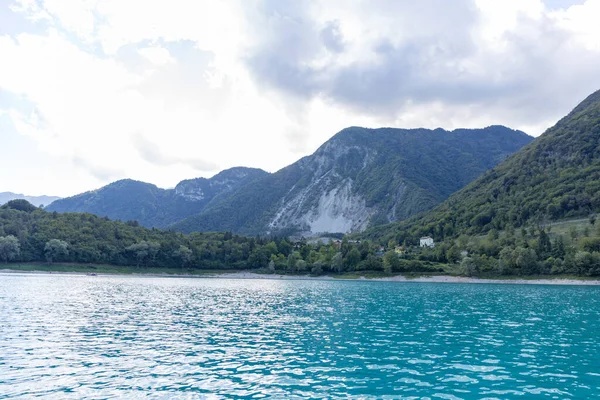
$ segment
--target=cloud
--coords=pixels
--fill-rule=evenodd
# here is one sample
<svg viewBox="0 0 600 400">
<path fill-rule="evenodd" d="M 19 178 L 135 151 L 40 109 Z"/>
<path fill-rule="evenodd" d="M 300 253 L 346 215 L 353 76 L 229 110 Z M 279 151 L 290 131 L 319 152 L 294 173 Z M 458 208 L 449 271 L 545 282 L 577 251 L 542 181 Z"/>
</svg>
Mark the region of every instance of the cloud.
<svg viewBox="0 0 600 400">
<path fill-rule="evenodd" d="M 79 156 L 72 156 L 72 162 L 75 166 L 83 169 L 90 173 L 93 176 L 100 181 L 108 181 L 121 178 L 125 176 L 123 170 L 116 168 L 112 168 L 106 165 L 98 165 L 93 163 L 89 160 Z"/>
<path fill-rule="evenodd" d="M 254 48 L 247 64 L 255 79 L 291 99 L 303 98 L 306 102 L 319 97 L 354 111 L 367 113 L 385 120 L 396 120 L 416 106 L 441 103 L 453 108 L 458 105 L 488 114 L 489 118 L 507 117 L 505 124 L 529 125 L 552 118 L 567 110 L 578 100 L 600 86 L 600 76 L 594 72 L 594 65 L 600 65 L 600 51 L 591 51 L 590 30 L 600 31 L 589 24 L 583 33 L 577 32 L 571 18 L 588 22 L 581 9 L 587 9 L 587 15 L 598 15 L 600 1 L 593 0 L 559 13 L 551 13 L 538 1 L 501 4 L 483 0 L 479 2 L 430 0 L 412 3 L 380 0 L 368 3 L 368 14 L 363 2 L 355 8 L 355 12 L 364 12 L 362 21 L 355 18 L 351 27 L 342 20 L 320 22 L 308 2 L 302 7 L 274 7 L 265 9 L 261 25 L 264 29 L 263 39 Z M 346 28 L 355 32 L 352 38 L 342 38 Z M 322 43 L 314 39 L 318 32 Z"/>
<path fill-rule="evenodd" d="M 326 25 L 320 32 L 320 37 L 323 43 L 328 50 L 335 53 L 340 53 L 344 51 L 345 46 L 342 34 L 339 27 L 339 21 L 329 21 Z"/>
<path fill-rule="evenodd" d="M 166 64 L 175 62 L 175 59 L 173 58 L 168 50 L 162 47 L 149 47 L 143 48 L 138 50 L 138 53 L 144 57 L 153 64 L 159 66 Z"/>
<path fill-rule="evenodd" d="M 64 194 L 68 190 L 84 190 L 103 184 L 116 175 L 152 182 L 162 186 L 173 186 L 181 179 L 215 173 L 218 166 L 248 165 L 274 171 L 309 153 L 342 128 L 353 125 L 443 128 L 474 127 L 501 123 L 536 135 L 542 132 L 588 94 L 599 88 L 600 28 L 595 18 L 600 12 L 600 0 L 542 2 L 538 0 L 432 0 L 414 1 L 382 0 L 324 0 L 304 1 L 260 0 L 146 2 L 142 0 L 45 1 L 11 0 L 9 6 L 0 5 L 0 86 L 2 118 L 11 120 L 9 127 L 36 144 L 35 148 L 55 161 L 53 173 Z"/>
<path fill-rule="evenodd" d="M 198 171 L 214 171 L 219 168 L 216 164 L 197 158 L 178 157 L 167 154 L 155 143 L 149 140 L 141 134 L 139 133 L 133 136 L 134 146 L 142 158 L 149 163 L 160 166 L 170 166 L 176 164 L 180 164 L 187 165 Z"/>
</svg>

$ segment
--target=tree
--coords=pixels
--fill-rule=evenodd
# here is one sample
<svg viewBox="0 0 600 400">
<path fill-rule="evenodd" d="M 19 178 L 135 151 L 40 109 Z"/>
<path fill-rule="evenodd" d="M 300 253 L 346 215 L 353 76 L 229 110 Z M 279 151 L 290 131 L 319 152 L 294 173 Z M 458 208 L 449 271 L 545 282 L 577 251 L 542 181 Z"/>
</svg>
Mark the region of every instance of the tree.
<svg viewBox="0 0 600 400">
<path fill-rule="evenodd" d="M 388 248 L 389 250 L 393 250 L 396 246 L 397 245 L 397 241 L 393 239 L 390 239 L 388 242 Z"/>
<path fill-rule="evenodd" d="M 323 266 L 324 266 L 323 262 L 319 261 L 315 261 L 312 266 L 311 273 L 314 275 L 321 275 L 323 272 Z"/>
<path fill-rule="evenodd" d="M 392 274 L 394 270 L 399 270 L 400 268 L 400 262 L 397 254 L 393 251 L 389 251 L 384 254 L 383 260 L 384 272 L 388 274 Z"/>
<path fill-rule="evenodd" d="M 534 274 L 539 272 L 538 257 L 536 253 L 533 249 L 528 249 L 517 247 L 514 251 L 515 262 L 515 266 L 520 270 L 521 274 Z"/>
<path fill-rule="evenodd" d="M 449 263 L 457 263 L 461 258 L 461 253 L 457 246 L 453 245 L 446 252 L 446 258 Z"/>
<path fill-rule="evenodd" d="M 383 265 L 382 258 L 374 255 L 372 254 L 368 254 L 370 255 L 367 255 L 366 259 L 359 263 L 357 267 L 356 268 L 357 270 L 380 271 L 383 269 Z"/>
<path fill-rule="evenodd" d="M 600 252 L 600 238 L 586 238 L 581 241 L 581 246 L 584 251 L 591 252 Z"/>
<path fill-rule="evenodd" d="M 296 270 L 301 273 L 306 272 L 308 265 L 307 267 L 307 262 L 301 259 L 296 262 Z"/>
<path fill-rule="evenodd" d="M 0 237 L 0 259 L 6 263 L 13 260 L 20 255 L 20 241 L 14 236 L 10 235 L 5 237 Z"/>
<path fill-rule="evenodd" d="M 272 258 L 268 265 L 267 270 L 268 268 L 269 273 L 275 273 L 276 269 L 276 265 L 274 260 Z"/>
<path fill-rule="evenodd" d="M 552 247 L 552 256 L 556 259 L 563 259 L 565 256 L 566 252 L 564 240 L 563 236 L 558 236 L 558 237 L 555 241 L 553 246 Z"/>
<path fill-rule="evenodd" d="M 296 269 L 296 265 L 297 263 L 300 259 L 300 253 L 296 251 L 293 251 L 293 252 L 289 254 L 287 261 L 287 270 L 290 272 L 294 272 Z"/>
<path fill-rule="evenodd" d="M 478 267 L 475 261 L 472 257 L 467 256 L 462 259 L 460 264 L 462 272 L 468 276 L 471 276 L 477 272 L 478 272 Z"/>
<path fill-rule="evenodd" d="M 591 216 L 590 214 L 589 221 L 592 226 L 595 225 L 596 219 L 597 218 L 595 214 L 592 214 Z"/>
<path fill-rule="evenodd" d="M 137 267 L 139 267 L 142 262 L 146 259 L 149 253 L 149 247 L 148 242 L 144 241 L 140 242 L 132 245 L 126 248 L 126 250 L 133 253 L 136 258 L 137 262 Z"/>
<path fill-rule="evenodd" d="M 193 254 L 192 250 L 187 247 L 183 245 L 180 245 L 178 249 L 174 251 L 173 256 L 179 259 L 181 263 L 182 267 L 184 267 L 189 263 L 191 262 L 193 258 Z"/>
<path fill-rule="evenodd" d="M 153 263 L 155 263 L 156 256 L 158 253 L 160 249 L 160 243 L 152 241 L 148 241 L 148 254 Z"/>
<path fill-rule="evenodd" d="M 498 240 L 499 236 L 499 234 L 497 230 L 493 229 L 488 232 L 488 239 L 489 241 L 493 241 Z"/>
<path fill-rule="evenodd" d="M 252 251 L 248 259 L 248 265 L 253 268 L 263 268 L 268 265 L 268 263 L 272 254 L 266 246 L 256 246 Z"/>
<path fill-rule="evenodd" d="M 579 234 L 576 227 L 575 226 L 571 226 L 569 229 L 569 234 L 572 240 L 576 240 L 579 235 Z"/>
<path fill-rule="evenodd" d="M 552 249 L 552 245 L 549 237 L 544 230 L 540 230 L 539 236 L 537 242 L 537 253 L 540 259 L 544 260 L 550 256 Z"/>
<path fill-rule="evenodd" d="M 69 253 L 68 248 L 69 246 L 67 242 L 57 239 L 50 239 L 46 244 L 44 248 L 45 257 L 48 263 L 51 264 L 57 259 L 63 256 L 67 256 Z"/>
<path fill-rule="evenodd" d="M 527 237 L 527 231 L 525 227 L 522 227 L 521 230 L 520 235 L 521 233 L 521 239 L 525 240 Z"/>
<path fill-rule="evenodd" d="M 578 275 L 597 275 L 600 271 L 600 257 L 598 253 L 591 253 L 584 251 L 580 251 L 575 254 L 574 260 L 574 264 Z"/>
<path fill-rule="evenodd" d="M 346 264 L 349 270 L 353 270 L 357 267 L 361 260 L 361 254 L 359 250 L 355 247 L 352 247 L 352 248 L 348 253 L 345 260 L 345 264 Z"/>
<path fill-rule="evenodd" d="M 6 203 L 5 206 L 7 208 L 25 212 L 28 213 L 32 213 L 32 212 L 37 210 L 38 208 L 26 200 L 22 199 L 14 199 L 16 200 L 11 200 Z"/>
<path fill-rule="evenodd" d="M 332 258 L 331 267 L 332 270 L 340 274 L 343 270 L 343 257 L 341 252 L 337 252 Z"/>
</svg>

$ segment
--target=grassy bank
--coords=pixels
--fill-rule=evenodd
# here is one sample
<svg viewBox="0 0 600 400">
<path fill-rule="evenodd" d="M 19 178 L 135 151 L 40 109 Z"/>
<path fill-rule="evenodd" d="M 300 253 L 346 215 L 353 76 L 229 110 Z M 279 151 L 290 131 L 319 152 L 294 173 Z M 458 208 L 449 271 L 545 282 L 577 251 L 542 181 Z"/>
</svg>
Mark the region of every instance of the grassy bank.
<svg viewBox="0 0 600 400">
<path fill-rule="evenodd" d="M 290 279 L 299 278 L 307 278 L 308 274 L 270 274 L 263 270 L 210 269 L 205 270 L 181 268 L 169 268 L 99 265 L 75 264 L 55 264 L 49 265 L 45 263 L 11 263 L 7 264 L 0 264 L 0 272 L 5 271 L 39 272 L 52 273 L 95 273 L 99 275 L 129 275 L 133 274 L 146 275 L 187 276 L 194 276 L 199 277 L 232 274 L 236 277 L 260 277 L 269 278 L 282 277 Z M 472 277 L 457 274 L 453 271 L 446 270 L 445 272 L 411 272 L 388 274 L 381 271 L 365 271 L 347 272 L 339 274 L 329 274 L 323 277 L 329 279 L 356 280 L 362 279 L 371 280 L 393 280 L 399 277 L 408 280 L 416 280 L 426 278 L 432 278 L 432 282 L 441 277 L 450 278 L 464 278 L 478 280 L 494 280 L 499 282 L 524 281 L 598 281 L 597 277 L 585 277 L 569 275 L 548 275 L 514 276 L 483 274 Z"/>
<path fill-rule="evenodd" d="M 196 275 L 200 276 L 204 275 L 217 274 L 232 272 L 236 272 L 237 270 L 216 269 L 208 270 L 181 268 L 141 267 L 131 266 L 100 265 L 98 264 L 72 264 L 68 263 L 64 264 L 31 263 L 11 263 L 7 264 L 0 264 L 0 269 L 28 272 L 33 272 L 35 271 L 53 273 L 51 272 L 64 273 L 72 272 L 81 273 L 112 274 L 146 274 L 150 275 L 154 274 L 161 275 Z"/>
</svg>

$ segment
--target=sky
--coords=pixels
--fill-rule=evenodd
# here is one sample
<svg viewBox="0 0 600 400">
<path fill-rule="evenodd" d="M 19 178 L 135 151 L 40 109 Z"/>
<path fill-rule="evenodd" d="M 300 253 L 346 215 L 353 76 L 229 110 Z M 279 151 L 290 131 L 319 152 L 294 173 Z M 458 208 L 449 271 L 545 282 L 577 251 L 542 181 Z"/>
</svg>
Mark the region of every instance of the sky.
<svg viewBox="0 0 600 400">
<path fill-rule="evenodd" d="M 36 195 L 70 196 L 128 177 L 168 188 L 185 179 L 211 176 L 224 169 L 236 166 L 257 167 L 273 172 L 312 152 L 341 129 L 350 126 L 416 128 L 474 128 L 500 124 L 538 136 L 600 86 L 600 0 L 169 0 L 0 0 L 0 190 Z"/>
</svg>

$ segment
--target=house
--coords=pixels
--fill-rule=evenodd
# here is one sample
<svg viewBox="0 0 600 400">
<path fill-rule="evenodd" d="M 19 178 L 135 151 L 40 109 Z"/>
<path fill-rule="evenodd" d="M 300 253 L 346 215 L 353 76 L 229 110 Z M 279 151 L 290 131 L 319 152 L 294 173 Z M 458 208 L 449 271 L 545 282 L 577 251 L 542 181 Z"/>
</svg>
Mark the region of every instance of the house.
<svg viewBox="0 0 600 400">
<path fill-rule="evenodd" d="M 427 247 L 432 248 L 435 246 L 433 238 L 429 236 L 425 236 L 420 238 L 420 247 Z"/>
<path fill-rule="evenodd" d="M 383 246 L 375 246 L 375 255 L 378 256 L 383 256 L 385 252 L 385 247 Z"/>
<path fill-rule="evenodd" d="M 400 256 L 404 255 L 406 254 L 406 250 L 403 246 L 399 245 L 397 245 L 394 250 L 397 255 Z"/>
</svg>

